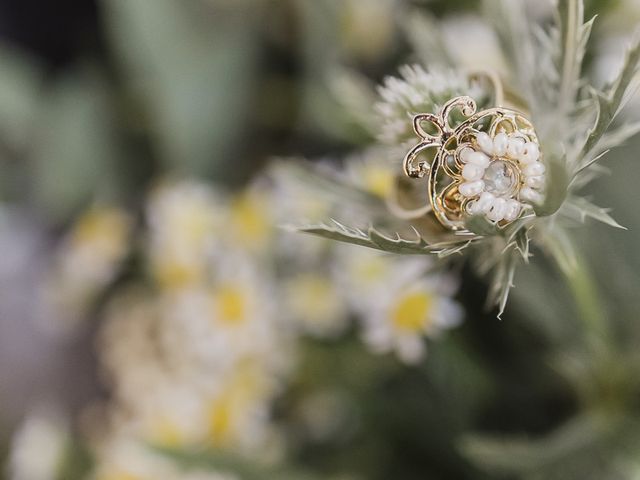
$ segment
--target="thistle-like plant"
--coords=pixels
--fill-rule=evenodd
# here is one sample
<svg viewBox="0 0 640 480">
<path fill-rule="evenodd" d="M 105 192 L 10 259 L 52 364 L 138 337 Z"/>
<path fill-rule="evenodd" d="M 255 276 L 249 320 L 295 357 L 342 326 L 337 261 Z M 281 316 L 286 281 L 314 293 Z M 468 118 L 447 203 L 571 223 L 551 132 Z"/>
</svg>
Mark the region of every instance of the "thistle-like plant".
<svg viewBox="0 0 640 480">
<path fill-rule="evenodd" d="M 381 145 L 373 150 L 376 156 L 385 155 L 398 180 L 393 198 L 387 199 L 388 209 L 373 201 L 368 218 L 351 216 L 349 222 L 333 220 L 323 224 L 301 227 L 301 231 L 340 241 L 400 254 L 436 254 L 443 258 L 460 253 L 468 256 L 480 273 L 490 277 L 489 301 L 499 306 L 499 315 L 503 312 L 517 266 L 530 260 L 530 244 L 549 254 L 567 275 L 574 275 L 578 261 L 571 230 L 589 218 L 617 228 L 622 228 L 609 214 L 607 209 L 599 207 L 583 194 L 584 187 L 605 171 L 601 161 L 610 149 L 619 145 L 640 130 L 640 123 L 623 123 L 613 128 L 614 120 L 633 93 L 640 56 L 640 37 L 636 36 L 629 47 L 620 70 L 611 82 L 601 87 L 592 86 L 584 74 L 583 62 L 594 19 L 585 22 L 583 2 L 579 0 L 559 0 L 554 22 L 547 29 L 531 23 L 525 15 L 523 2 L 503 0 L 485 2 L 485 13 L 493 21 L 509 70 L 500 78 L 507 99 L 527 112 L 536 129 L 546 171 L 543 192 L 523 215 L 507 225 L 479 215 L 470 215 L 460 231 L 445 231 L 428 219 L 425 212 L 417 209 L 407 216 L 407 209 L 398 209 L 398 204 L 424 194 L 424 183 L 403 179 L 401 160 L 413 141 L 412 118 L 418 114 L 436 114 L 449 99 L 462 95 L 471 97 L 479 107 L 491 106 L 491 96 L 485 78 L 497 80 L 498 74 L 490 71 L 478 76 L 446 62 L 447 55 L 438 51 L 441 63 L 401 68 L 401 77 L 390 77 L 378 88 L 379 100 L 373 113 L 379 121 L 366 124 Z M 409 22 L 411 36 L 442 50 L 447 50 L 433 24 L 429 34 L 420 30 L 420 19 Z M 338 193 L 358 189 L 357 185 L 337 177 L 333 180 Z M 362 107 L 354 113 L 363 119 Z M 361 91 L 360 98 L 367 98 L 367 94 Z M 351 82 L 351 94 L 357 82 Z"/>
</svg>

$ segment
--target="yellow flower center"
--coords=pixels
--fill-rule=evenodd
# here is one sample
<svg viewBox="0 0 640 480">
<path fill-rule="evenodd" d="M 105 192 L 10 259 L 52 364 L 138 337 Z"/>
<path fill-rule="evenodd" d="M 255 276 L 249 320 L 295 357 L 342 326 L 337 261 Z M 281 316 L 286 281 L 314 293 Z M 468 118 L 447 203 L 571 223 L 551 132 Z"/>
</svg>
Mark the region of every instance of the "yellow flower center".
<svg viewBox="0 0 640 480">
<path fill-rule="evenodd" d="M 271 229 L 271 223 L 268 218 L 267 213 L 258 199 L 245 195 L 238 198 L 232 203 L 231 208 L 232 219 L 238 239 L 244 244 L 253 245 L 261 245 L 267 240 Z"/>
<path fill-rule="evenodd" d="M 95 208 L 86 213 L 80 218 L 73 231 L 72 236 L 74 243 L 80 246 L 91 245 L 100 250 L 103 255 L 111 256 L 116 255 L 124 248 L 125 238 L 129 230 L 129 221 L 125 214 L 114 208 Z"/>
<path fill-rule="evenodd" d="M 301 275 L 294 280 L 289 291 L 292 301 L 291 303 L 296 315 L 301 316 L 317 321 L 325 320 L 328 315 L 335 313 L 338 299 L 334 287 L 328 279 L 319 275 Z"/>
<path fill-rule="evenodd" d="M 232 407 L 230 399 L 223 399 L 219 401 L 214 402 L 210 410 L 209 419 L 209 431 L 211 444 L 215 447 L 221 447 L 228 446 L 232 440 L 232 428 L 233 424 L 232 419 Z"/>
<path fill-rule="evenodd" d="M 133 474 L 123 470 L 117 470 L 112 472 L 104 473 L 98 475 L 97 480 L 143 480 L 143 477 Z"/>
<path fill-rule="evenodd" d="M 247 312 L 246 297 L 244 292 L 236 286 L 227 285 L 219 288 L 215 295 L 217 307 L 217 319 L 227 324 L 236 325 L 243 323 L 246 318 Z"/>
<path fill-rule="evenodd" d="M 182 263 L 177 259 L 165 258 L 158 258 L 153 266 L 153 276 L 161 287 L 168 290 L 177 290 L 200 282 L 204 276 L 204 272 L 202 266 L 189 265 Z"/>
<path fill-rule="evenodd" d="M 425 292 L 416 292 L 405 296 L 398 302 L 393 310 L 391 315 L 393 324 L 397 329 L 407 332 L 416 332 L 421 330 L 428 326 L 429 318 L 429 314 L 433 301 L 432 296 Z"/>
<path fill-rule="evenodd" d="M 184 442 L 183 434 L 175 423 L 166 418 L 160 417 L 152 426 L 151 438 L 153 443 L 166 447 L 178 447 Z"/>
<path fill-rule="evenodd" d="M 355 274 L 357 279 L 365 283 L 374 282 L 383 278 L 384 278 L 388 264 L 385 258 L 379 255 L 371 254 L 371 257 L 356 266 Z"/>
<path fill-rule="evenodd" d="M 388 169 L 370 166 L 363 170 L 365 188 L 373 194 L 383 198 L 388 197 L 392 191 L 394 179 L 394 174 Z"/>
</svg>

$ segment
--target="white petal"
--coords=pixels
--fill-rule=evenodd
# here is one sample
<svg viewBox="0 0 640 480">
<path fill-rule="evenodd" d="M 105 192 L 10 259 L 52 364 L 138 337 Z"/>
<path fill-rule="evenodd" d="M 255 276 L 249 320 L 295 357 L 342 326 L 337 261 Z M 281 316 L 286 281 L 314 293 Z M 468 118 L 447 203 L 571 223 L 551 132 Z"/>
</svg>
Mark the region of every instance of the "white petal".
<svg viewBox="0 0 640 480">
<path fill-rule="evenodd" d="M 496 135 L 493 141 L 493 154 L 497 156 L 503 156 L 506 154 L 509 141 L 508 137 L 505 133 L 501 132 Z"/>
<path fill-rule="evenodd" d="M 524 174 L 528 177 L 538 176 L 543 175 L 546 169 L 545 165 L 537 161 L 527 165 L 523 170 Z"/>
<path fill-rule="evenodd" d="M 462 174 L 463 178 L 467 180 L 477 180 L 481 179 L 484 173 L 484 168 L 478 164 L 472 163 L 468 163 L 463 167 Z"/>
<path fill-rule="evenodd" d="M 519 137 L 509 138 L 509 142 L 507 148 L 507 153 L 509 157 L 516 160 L 520 159 L 524 152 L 525 140 Z"/>
<path fill-rule="evenodd" d="M 405 364 L 416 364 L 422 359 L 423 359 L 426 353 L 426 349 L 423 338 L 419 336 L 405 336 L 398 338 L 396 348 L 398 355 Z"/>
<path fill-rule="evenodd" d="M 520 198 L 525 201 L 535 203 L 541 203 L 543 200 L 543 195 L 529 187 L 526 186 L 521 189 L 520 194 Z"/>
<path fill-rule="evenodd" d="M 544 174 L 539 176 L 535 176 L 527 177 L 525 181 L 526 185 L 535 189 L 544 187 L 546 182 L 545 183 L 545 178 Z"/>
<path fill-rule="evenodd" d="M 514 199 L 509 199 L 506 204 L 506 208 L 504 216 L 504 219 L 508 221 L 512 221 L 516 219 L 519 215 L 521 210 L 521 203 Z"/>
<path fill-rule="evenodd" d="M 488 155 L 493 155 L 493 141 L 489 135 L 485 132 L 479 132 L 476 137 L 477 143 L 481 150 Z"/>
<path fill-rule="evenodd" d="M 496 198 L 486 216 L 491 220 L 497 222 L 503 219 L 506 212 L 506 200 L 502 198 Z"/>
<path fill-rule="evenodd" d="M 527 142 L 524 147 L 524 150 L 520 160 L 523 163 L 530 163 L 534 162 L 538 160 L 540 156 L 539 148 L 537 144 L 532 142 Z"/>
<path fill-rule="evenodd" d="M 484 187 L 484 182 L 481 180 L 474 180 L 476 181 L 466 182 L 461 184 L 458 188 L 461 195 L 465 197 L 473 197 L 479 195 L 483 191 Z"/>
<path fill-rule="evenodd" d="M 489 165 L 490 161 L 489 157 L 483 153 L 481 152 L 472 152 L 468 157 L 468 162 L 470 163 L 474 163 L 481 166 L 485 168 Z"/>
</svg>

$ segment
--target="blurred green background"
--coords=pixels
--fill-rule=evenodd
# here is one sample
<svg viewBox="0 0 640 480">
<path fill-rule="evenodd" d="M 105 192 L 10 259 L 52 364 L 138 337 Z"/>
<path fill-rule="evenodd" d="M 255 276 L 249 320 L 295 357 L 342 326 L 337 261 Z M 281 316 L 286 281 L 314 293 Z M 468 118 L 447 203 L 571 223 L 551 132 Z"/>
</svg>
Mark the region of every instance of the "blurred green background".
<svg viewBox="0 0 640 480">
<path fill-rule="evenodd" d="M 99 305 L 89 312 L 90 326 L 70 337 L 57 333 L 49 314 L 35 306 L 36 287 L 56 245 L 75 220 L 93 202 L 117 203 L 139 218 L 149 186 L 163 176 L 195 177 L 213 185 L 240 188 L 260 173 L 273 157 L 338 158 L 370 142 L 369 134 L 351 118 L 330 90 L 334 73 L 349 68 L 377 83 L 404 63 L 416 61 L 401 24 L 410 8 L 427 14 L 443 25 L 453 25 L 479 13 L 479 2 L 460 0 L 66 0 L 53 3 L 36 0 L 1 0 L 0 11 L 0 357 L 0 457 L 7 457 L 12 433 L 33 406 L 45 400 L 60 404 L 73 419 L 91 400 L 108 396 L 97 375 L 95 343 Z M 626 231 L 591 224 L 573 234 L 593 283 L 576 279 L 571 290 L 540 254 L 520 275 L 503 321 L 484 309 L 485 285 L 465 267 L 459 299 L 467 312 L 466 322 L 445 341 L 434 343 L 424 365 L 408 368 L 387 359 L 370 357 L 351 335 L 334 341 L 305 341 L 300 377 L 277 402 L 276 412 L 288 429 L 295 429 L 295 403 L 312 377 L 314 389 L 347 390 L 352 410 L 340 435 L 332 441 L 297 445 L 289 461 L 324 478 L 345 472 L 362 479 L 466 479 L 503 478 L 640 479 L 640 322 L 640 243 L 638 139 L 609 156 L 610 173 L 590 187 L 599 204 L 609 206 Z M 586 16 L 599 15 L 587 64 L 596 79 L 609 64 L 597 61 L 640 21 L 639 2 L 590 0 Z M 583 349 L 581 317 L 606 327 L 595 343 L 606 337 L 616 348 Z M 576 307 L 575 296 L 591 299 L 587 307 Z M 541 9 L 537 21 L 549 23 L 549 10 Z M 627 116 L 638 116 L 638 105 L 632 103 Z"/>
</svg>

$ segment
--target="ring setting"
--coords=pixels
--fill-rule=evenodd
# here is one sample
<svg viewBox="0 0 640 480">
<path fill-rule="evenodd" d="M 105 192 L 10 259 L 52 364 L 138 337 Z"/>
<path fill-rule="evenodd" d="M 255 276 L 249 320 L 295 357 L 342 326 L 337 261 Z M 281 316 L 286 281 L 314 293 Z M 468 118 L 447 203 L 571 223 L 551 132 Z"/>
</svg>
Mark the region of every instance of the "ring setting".
<svg viewBox="0 0 640 480">
<path fill-rule="evenodd" d="M 527 211 L 544 200 L 544 188 L 546 184 L 545 169 L 537 135 L 531 122 L 520 112 L 504 107 L 495 107 L 479 111 L 472 97 L 463 96 L 450 99 L 437 114 L 418 114 L 413 117 L 413 128 L 420 141 L 405 156 L 403 164 L 405 174 L 412 178 L 428 178 L 428 194 L 431 210 L 439 222 L 446 228 L 456 231 L 465 229 L 466 222 L 470 216 L 482 216 L 501 227 L 509 224 L 521 217 Z"/>
</svg>

